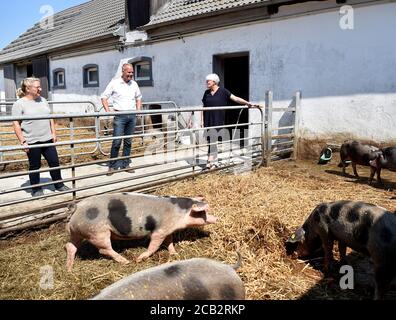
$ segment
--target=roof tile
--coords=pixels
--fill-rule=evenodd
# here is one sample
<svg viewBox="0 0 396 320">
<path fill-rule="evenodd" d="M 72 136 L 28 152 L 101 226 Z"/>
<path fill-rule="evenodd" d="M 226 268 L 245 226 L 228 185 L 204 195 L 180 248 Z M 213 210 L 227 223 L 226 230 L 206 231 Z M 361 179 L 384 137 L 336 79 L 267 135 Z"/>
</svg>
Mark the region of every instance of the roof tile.
<svg viewBox="0 0 396 320">
<path fill-rule="evenodd" d="M 145 26 L 150 26 L 163 23 L 172 21 L 176 21 L 180 19 L 191 18 L 203 14 L 239 7 L 250 5 L 257 4 L 269 1 L 270 0 L 171 0 L 161 8 L 159 12 L 151 18 L 150 22 Z"/>
<path fill-rule="evenodd" d="M 117 27 L 117 22 L 125 18 L 125 0 L 92 0 L 82 4 L 62 11 L 54 15 L 54 27 L 47 30 L 42 29 L 39 22 L 29 29 L 19 37 L 4 48 L 0 53 L 0 63 L 24 58 L 46 53 L 51 50 L 70 45 L 112 34 Z"/>
</svg>

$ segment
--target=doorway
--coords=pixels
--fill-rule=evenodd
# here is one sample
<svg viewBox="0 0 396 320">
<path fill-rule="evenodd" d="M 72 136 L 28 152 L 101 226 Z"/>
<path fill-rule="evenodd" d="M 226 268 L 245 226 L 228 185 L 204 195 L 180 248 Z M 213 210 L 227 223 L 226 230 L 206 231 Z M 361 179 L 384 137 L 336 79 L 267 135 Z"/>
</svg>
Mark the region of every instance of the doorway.
<svg viewBox="0 0 396 320">
<path fill-rule="evenodd" d="M 219 75 L 221 81 L 219 86 L 223 86 L 227 89 L 234 95 L 249 101 L 249 52 L 238 52 L 240 53 L 222 54 L 213 56 L 213 71 Z M 249 119 L 249 113 L 247 109 L 236 109 L 234 110 L 227 110 L 225 116 L 225 125 L 229 125 L 247 123 Z M 239 126 L 240 134 L 242 140 L 245 136 L 245 129 L 248 129 L 248 125 L 243 126 Z M 231 139 L 233 136 L 235 127 L 228 128 Z M 234 106 L 237 104 L 230 99 L 228 105 Z M 244 141 L 241 140 L 240 145 L 244 146 Z M 237 139 L 238 135 L 235 136 Z"/>
</svg>

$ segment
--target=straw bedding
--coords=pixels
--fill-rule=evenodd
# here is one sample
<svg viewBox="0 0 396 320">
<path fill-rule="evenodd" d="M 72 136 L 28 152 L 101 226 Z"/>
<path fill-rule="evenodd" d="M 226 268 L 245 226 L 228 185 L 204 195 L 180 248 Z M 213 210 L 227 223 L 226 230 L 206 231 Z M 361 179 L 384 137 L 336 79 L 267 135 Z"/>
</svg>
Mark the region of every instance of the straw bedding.
<svg viewBox="0 0 396 320">
<path fill-rule="evenodd" d="M 339 290 L 337 275 L 325 279 L 321 270 L 323 259 L 317 258 L 307 262 L 289 258 L 285 253 L 284 242 L 290 233 L 301 224 L 319 202 L 345 199 L 366 201 L 394 210 L 395 202 L 391 199 L 396 180 L 396 174 L 383 171 L 386 187 L 367 185 L 368 170 L 358 166 L 359 172 L 363 178 L 357 179 L 351 176 L 343 177 L 333 161 L 331 165 L 319 166 L 312 162 L 275 162 L 271 168 L 263 168 L 241 175 L 219 173 L 206 175 L 165 186 L 154 193 L 158 195 L 194 196 L 203 195 L 210 205 L 212 214 L 220 218 L 219 223 L 202 228 L 185 230 L 175 233 L 175 245 L 178 255 L 170 256 L 164 247 L 146 261 L 138 264 L 133 261 L 127 266 L 121 265 L 100 255 L 90 244 L 84 244 L 80 250 L 72 272 L 68 274 L 65 269 L 66 254 L 64 248 L 68 238 L 63 223 L 53 225 L 49 228 L 29 231 L 0 240 L 0 299 L 85 299 L 97 294 L 100 290 L 125 276 L 141 270 L 171 261 L 200 257 L 207 257 L 231 264 L 235 263 L 238 250 L 243 257 L 243 263 L 238 272 L 245 285 L 248 299 L 364 299 L 372 298 L 371 267 L 366 258 L 349 251 L 349 263 L 357 267 L 355 290 Z M 148 240 L 136 241 L 114 242 L 114 249 L 131 261 L 146 249 Z M 53 266 L 54 288 L 46 291 L 40 288 L 41 267 Z"/>
</svg>

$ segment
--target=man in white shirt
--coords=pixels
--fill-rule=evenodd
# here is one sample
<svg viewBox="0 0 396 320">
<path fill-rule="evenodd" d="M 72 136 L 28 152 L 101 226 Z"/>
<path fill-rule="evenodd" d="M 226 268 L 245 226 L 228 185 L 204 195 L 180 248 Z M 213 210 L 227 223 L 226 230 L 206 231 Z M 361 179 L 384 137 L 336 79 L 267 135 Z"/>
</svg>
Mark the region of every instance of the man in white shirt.
<svg viewBox="0 0 396 320">
<path fill-rule="evenodd" d="M 108 101 L 111 96 L 112 97 L 114 110 L 123 112 L 130 111 L 141 110 L 142 102 L 142 96 L 137 83 L 133 80 L 134 69 L 131 64 L 124 64 L 122 67 L 122 74 L 121 78 L 113 79 L 106 88 L 101 97 L 102 104 L 106 112 L 109 112 L 109 105 Z M 113 137 L 117 136 L 132 135 L 134 131 L 136 123 L 136 114 L 129 114 L 127 115 L 118 115 L 114 117 L 113 126 Z M 107 175 L 112 175 L 115 170 L 128 168 L 131 162 L 130 158 L 118 161 L 116 160 L 110 160 L 109 165 L 109 169 Z M 112 143 L 110 158 L 111 159 L 117 158 L 121 144 L 121 139 L 115 139 Z M 124 142 L 122 157 L 130 157 L 132 139 L 127 137 Z M 131 173 L 135 172 L 131 169 L 126 171 Z"/>
</svg>

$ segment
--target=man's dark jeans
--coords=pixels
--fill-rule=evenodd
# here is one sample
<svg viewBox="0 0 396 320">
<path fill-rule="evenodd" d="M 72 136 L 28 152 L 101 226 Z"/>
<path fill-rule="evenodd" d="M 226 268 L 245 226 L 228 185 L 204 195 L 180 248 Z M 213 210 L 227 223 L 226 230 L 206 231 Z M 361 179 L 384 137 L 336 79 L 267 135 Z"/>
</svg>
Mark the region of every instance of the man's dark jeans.
<svg viewBox="0 0 396 320">
<path fill-rule="evenodd" d="M 113 137 L 128 135 L 132 135 L 134 131 L 136 124 L 136 115 L 122 115 L 114 117 L 113 126 Z M 109 167 L 115 169 L 122 169 L 128 167 L 131 162 L 131 159 L 125 159 L 123 160 L 111 160 L 109 163 Z M 119 151 L 121 145 L 122 139 L 117 139 L 112 142 L 110 158 L 112 159 L 118 157 Z M 127 137 L 124 141 L 122 157 L 130 156 L 131 150 L 131 145 L 132 139 Z"/>
</svg>

